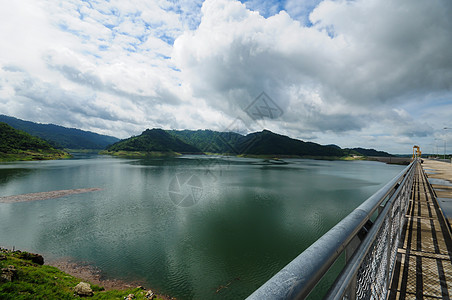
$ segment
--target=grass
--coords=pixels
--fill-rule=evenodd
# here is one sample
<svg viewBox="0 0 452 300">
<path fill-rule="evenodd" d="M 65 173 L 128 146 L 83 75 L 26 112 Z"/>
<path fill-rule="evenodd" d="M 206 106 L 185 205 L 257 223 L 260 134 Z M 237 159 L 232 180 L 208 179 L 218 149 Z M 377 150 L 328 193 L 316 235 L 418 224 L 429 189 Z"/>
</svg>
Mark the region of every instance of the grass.
<svg viewBox="0 0 452 300">
<path fill-rule="evenodd" d="M 0 162 L 23 161 L 49 160 L 62 159 L 71 158 L 72 156 L 68 153 L 60 151 L 54 150 L 47 151 L 17 151 L 17 153 L 6 153 L 0 152 Z"/>
<path fill-rule="evenodd" d="M 69 299 L 80 298 L 74 295 L 74 287 L 83 280 L 67 274 L 55 267 L 44 265 L 35 264 L 29 260 L 19 258 L 22 252 L 17 251 L 13 252 L 4 249 L 0 249 L 0 256 L 4 256 L 0 261 L 0 269 L 13 265 L 17 271 L 17 278 L 10 282 L 0 281 L 0 299 L 6 300 L 51 299 Z M 119 299 L 123 300 L 126 295 L 133 294 L 137 297 L 133 299 L 145 299 L 146 291 L 140 288 L 135 288 L 123 290 L 116 290 L 104 291 L 103 287 L 91 284 L 94 294 L 90 299 Z M 157 297 L 156 299 L 162 300 L 162 298 Z"/>
</svg>

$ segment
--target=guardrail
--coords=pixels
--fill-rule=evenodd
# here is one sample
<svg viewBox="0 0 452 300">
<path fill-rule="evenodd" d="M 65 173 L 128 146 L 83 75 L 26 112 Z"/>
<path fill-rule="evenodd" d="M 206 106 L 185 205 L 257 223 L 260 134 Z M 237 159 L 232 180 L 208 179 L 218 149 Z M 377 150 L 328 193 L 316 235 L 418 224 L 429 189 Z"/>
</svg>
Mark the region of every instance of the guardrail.
<svg viewBox="0 0 452 300">
<path fill-rule="evenodd" d="M 329 269 L 344 252 L 347 262 L 326 296 L 331 299 L 385 299 L 395 260 L 398 242 L 400 238 L 406 211 L 414 178 L 414 171 L 419 161 L 415 160 L 398 175 L 368 199 L 275 275 L 248 297 L 247 300 L 276 299 L 305 299 Z"/>
</svg>

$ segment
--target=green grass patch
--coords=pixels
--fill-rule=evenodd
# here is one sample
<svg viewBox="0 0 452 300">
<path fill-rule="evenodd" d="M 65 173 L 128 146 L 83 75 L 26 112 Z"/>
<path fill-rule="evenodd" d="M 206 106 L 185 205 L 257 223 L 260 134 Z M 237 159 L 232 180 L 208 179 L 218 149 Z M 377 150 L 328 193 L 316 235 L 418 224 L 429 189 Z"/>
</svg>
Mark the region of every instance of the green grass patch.
<svg viewBox="0 0 452 300">
<path fill-rule="evenodd" d="M 14 252 L 3 249 L 0 249 L 0 270 L 13 265 L 16 270 L 16 277 L 10 282 L 0 278 L 0 299 L 5 300 L 57 299 L 62 300 L 80 298 L 74 295 L 74 287 L 83 280 L 67 274 L 55 267 L 44 265 L 35 264 L 30 260 L 20 259 L 24 252 Z M 103 287 L 91 284 L 91 287 L 94 292 L 93 296 L 86 299 L 119 299 L 123 300 L 125 296 L 132 294 L 136 295 L 135 299 L 144 299 L 147 291 L 140 288 L 134 288 L 123 290 L 116 290 L 104 291 Z M 163 300 L 160 296 L 155 299 Z"/>
<path fill-rule="evenodd" d="M 21 151 L 19 150 L 14 153 L 6 153 L 0 152 L 0 162 L 23 161 L 49 160 L 64 159 L 70 158 L 73 156 L 68 153 L 61 151 L 57 150 L 41 151 Z"/>
</svg>

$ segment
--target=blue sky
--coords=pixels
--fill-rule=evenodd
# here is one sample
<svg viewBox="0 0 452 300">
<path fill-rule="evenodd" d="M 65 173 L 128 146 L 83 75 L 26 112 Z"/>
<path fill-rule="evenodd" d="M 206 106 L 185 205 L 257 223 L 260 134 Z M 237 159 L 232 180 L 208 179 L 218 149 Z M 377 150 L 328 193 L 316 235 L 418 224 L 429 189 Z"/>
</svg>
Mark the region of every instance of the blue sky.
<svg viewBox="0 0 452 300">
<path fill-rule="evenodd" d="M 124 138 L 141 132 L 146 128 L 236 130 L 246 132 L 268 129 L 286 135 L 323 144 L 336 144 L 342 147 L 366 147 L 397 153 L 410 153 L 413 145 L 417 144 L 431 153 L 441 141 L 452 148 L 452 131 L 443 129 L 452 126 L 452 19 L 452 5 L 449 1 L 402 0 L 397 2 L 386 0 L 320 1 L 316 0 L 256 1 L 215 0 L 199 1 L 135 0 L 131 1 L 51 0 L 0 1 L 0 113 L 38 122 L 60 124 Z M 245 110 L 264 91 L 282 113 L 276 118 L 250 118 Z"/>
</svg>

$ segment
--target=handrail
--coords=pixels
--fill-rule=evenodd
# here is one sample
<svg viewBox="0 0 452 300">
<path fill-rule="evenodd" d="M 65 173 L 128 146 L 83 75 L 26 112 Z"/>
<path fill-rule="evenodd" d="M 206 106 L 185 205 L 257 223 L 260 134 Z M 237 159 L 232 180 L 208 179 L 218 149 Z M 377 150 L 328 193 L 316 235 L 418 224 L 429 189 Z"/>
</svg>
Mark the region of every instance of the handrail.
<svg viewBox="0 0 452 300">
<path fill-rule="evenodd" d="M 344 251 L 350 243 L 363 229 L 374 213 L 384 204 L 389 203 L 391 198 L 402 184 L 405 178 L 412 175 L 416 161 L 414 161 L 389 182 L 374 194 L 315 242 L 259 288 L 247 298 L 248 300 L 273 299 L 302 299 L 309 295 L 312 290 L 332 265 Z"/>
<path fill-rule="evenodd" d="M 331 299 L 342 299 L 351 283 L 356 277 L 358 271 L 369 252 L 369 250 L 376 239 L 379 233 L 381 233 L 381 229 L 385 220 L 384 216 L 386 216 L 393 207 L 393 205 L 399 196 L 399 193 L 394 193 L 388 201 L 380 215 L 384 217 L 378 217 L 365 239 L 356 251 L 356 255 L 349 261 L 341 273 L 344 276 L 339 276 L 326 298 Z M 410 179 L 410 176 L 405 176 L 398 189 L 401 190 Z M 389 274 L 387 274 L 389 278 Z"/>
</svg>

